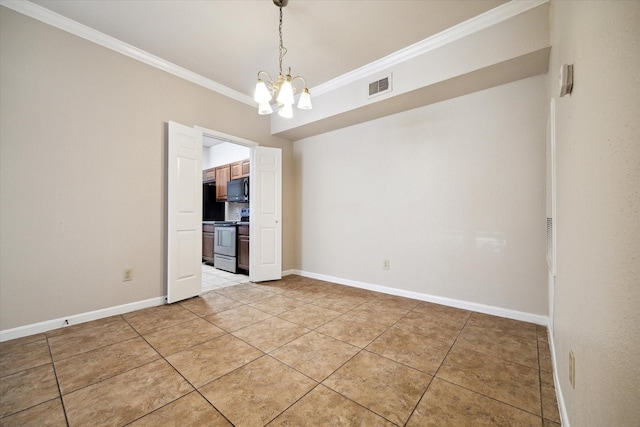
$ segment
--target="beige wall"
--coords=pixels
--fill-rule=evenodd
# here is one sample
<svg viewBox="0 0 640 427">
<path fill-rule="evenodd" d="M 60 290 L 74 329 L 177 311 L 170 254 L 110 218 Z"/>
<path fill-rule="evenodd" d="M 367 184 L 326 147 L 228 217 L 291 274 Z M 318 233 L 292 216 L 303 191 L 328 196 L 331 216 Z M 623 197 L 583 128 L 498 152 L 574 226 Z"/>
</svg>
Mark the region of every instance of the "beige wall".
<svg viewBox="0 0 640 427">
<path fill-rule="evenodd" d="M 545 172 L 546 76 L 539 76 L 294 142 L 296 191 L 299 223 L 295 230 L 299 269 L 306 272 L 546 316 L 547 310 L 545 243 Z M 390 271 L 382 271 L 383 259 L 390 259 Z"/>
<path fill-rule="evenodd" d="M 637 426 L 640 419 L 640 68 L 640 1 L 557 1 L 553 0 L 551 9 L 553 46 L 549 77 L 551 96 L 556 97 L 557 155 L 557 273 L 554 300 L 554 340 L 559 384 L 570 423 L 574 426 Z M 572 95 L 558 98 L 557 83 L 559 67 L 563 64 L 574 64 L 575 81 Z M 576 388 L 569 385 L 568 362 L 570 348 L 576 357 Z"/>
<path fill-rule="evenodd" d="M 269 119 L 257 115 L 254 109 L 124 56 L 4 8 L 0 7 L 0 108 L 1 112 L 0 157 L 0 330 L 158 297 L 164 295 L 163 273 L 165 148 L 165 122 L 172 120 L 189 126 L 196 125 L 283 149 L 283 269 L 293 269 L 292 220 L 292 143 L 269 135 Z M 122 268 L 134 267 L 134 281 L 122 283 Z"/>
</svg>

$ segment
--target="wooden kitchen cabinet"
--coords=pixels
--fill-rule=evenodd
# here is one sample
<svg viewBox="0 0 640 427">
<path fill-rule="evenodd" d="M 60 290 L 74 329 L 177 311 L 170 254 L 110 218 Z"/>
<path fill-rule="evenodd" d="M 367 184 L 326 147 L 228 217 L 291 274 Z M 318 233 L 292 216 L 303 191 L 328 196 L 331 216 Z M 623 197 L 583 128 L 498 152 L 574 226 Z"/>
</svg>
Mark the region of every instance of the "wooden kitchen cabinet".
<svg viewBox="0 0 640 427">
<path fill-rule="evenodd" d="M 248 159 L 242 161 L 242 178 L 247 177 L 249 177 L 250 173 L 250 160 Z"/>
<path fill-rule="evenodd" d="M 241 178 L 242 176 L 242 161 L 238 161 L 230 164 L 230 172 L 231 180 Z"/>
<path fill-rule="evenodd" d="M 213 265 L 214 259 L 214 224 L 203 224 L 202 231 L 202 258 L 204 261 Z"/>
<path fill-rule="evenodd" d="M 215 173 L 215 168 L 211 168 L 209 169 L 203 170 L 203 183 L 213 182 L 216 178 Z"/>
<path fill-rule="evenodd" d="M 241 161 L 235 162 L 230 165 L 231 169 L 231 180 L 241 178 L 248 177 L 250 173 L 250 159 L 246 159 Z"/>
<path fill-rule="evenodd" d="M 216 201 L 227 201 L 227 183 L 230 179 L 230 165 L 226 165 L 215 168 L 216 188 Z"/>
<path fill-rule="evenodd" d="M 249 271 L 249 240 L 250 238 L 249 225 L 240 225 L 238 228 L 238 239 L 237 243 L 238 251 L 238 268 L 244 270 L 248 273 Z"/>
</svg>

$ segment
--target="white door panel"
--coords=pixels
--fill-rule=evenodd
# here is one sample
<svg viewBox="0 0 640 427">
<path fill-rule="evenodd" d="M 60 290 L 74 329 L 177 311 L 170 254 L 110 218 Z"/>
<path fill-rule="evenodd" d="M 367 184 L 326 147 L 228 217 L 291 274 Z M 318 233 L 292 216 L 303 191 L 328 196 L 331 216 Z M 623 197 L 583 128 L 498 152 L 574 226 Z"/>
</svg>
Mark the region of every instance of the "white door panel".
<svg viewBox="0 0 640 427">
<path fill-rule="evenodd" d="M 282 215 L 281 211 L 282 201 L 282 154 L 280 149 L 256 146 L 252 149 L 250 198 L 251 202 L 250 275 L 250 280 L 256 282 L 281 279 L 282 275 Z"/>
<path fill-rule="evenodd" d="M 202 246 L 202 133 L 194 129 L 169 121 L 168 154 L 167 152 L 168 200 L 167 275 L 167 302 L 171 303 L 199 295 L 202 288 L 202 270 L 201 266 Z"/>
</svg>

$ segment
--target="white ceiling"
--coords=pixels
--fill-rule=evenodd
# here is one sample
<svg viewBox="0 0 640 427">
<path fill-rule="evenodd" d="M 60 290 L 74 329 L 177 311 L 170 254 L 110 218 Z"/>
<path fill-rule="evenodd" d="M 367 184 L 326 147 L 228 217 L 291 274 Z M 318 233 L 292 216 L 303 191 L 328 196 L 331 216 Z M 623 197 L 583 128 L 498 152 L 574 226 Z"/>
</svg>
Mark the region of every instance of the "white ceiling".
<svg viewBox="0 0 640 427">
<path fill-rule="evenodd" d="M 273 75 L 278 73 L 278 8 L 268 0 L 33 0 L 32 2 L 248 96 L 252 96 L 258 70 L 264 70 Z M 283 62 L 283 67 L 292 67 L 292 75 L 301 75 L 306 79 L 313 95 L 313 88 L 353 70 L 357 69 L 503 4 L 505 0 L 291 0 L 284 10 L 283 37 L 288 53 Z"/>
</svg>

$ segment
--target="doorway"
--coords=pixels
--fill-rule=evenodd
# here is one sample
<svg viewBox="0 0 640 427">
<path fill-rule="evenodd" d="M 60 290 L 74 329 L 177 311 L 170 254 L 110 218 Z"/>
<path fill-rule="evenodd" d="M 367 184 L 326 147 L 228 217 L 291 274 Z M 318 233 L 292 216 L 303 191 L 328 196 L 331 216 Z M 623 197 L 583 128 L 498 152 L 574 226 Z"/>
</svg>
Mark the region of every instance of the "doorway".
<svg viewBox="0 0 640 427">
<path fill-rule="evenodd" d="M 224 265 L 217 265 L 213 252 L 212 239 L 215 239 L 215 233 L 211 233 L 215 223 L 226 222 L 239 222 L 248 224 L 247 214 L 250 210 L 250 202 L 220 201 L 218 181 L 228 173 L 215 173 L 215 169 L 229 169 L 229 179 L 246 177 L 248 173 L 242 173 L 242 167 L 250 162 L 251 149 L 247 146 L 203 132 L 202 162 L 203 178 L 203 249 L 202 272 L 202 292 L 206 292 L 243 283 L 249 282 L 248 271 L 239 263 L 235 259 L 232 263 L 239 268 L 228 269 L 229 262 L 224 262 Z M 207 249 L 211 252 L 210 256 L 206 253 Z M 234 252 L 238 251 L 234 244 Z M 236 170 L 235 175 L 230 170 Z M 238 257 L 235 253 L 233 258 Z"/>
<path fill-rule="evenodd" d="M 203 178 L 202 167 L 203 135 L 245 146 L 250 147 L 249 169 L 243 186 L 236 186 L 236 191 L 231 197 L 234 201 L 251 200 L 251 208 L 244 241 L 238 239 L 246 251 L 243 259 L 249 273 L 249 280 L 255 283 L 280 279 L 282 275 L 282 152 L 280 148 L 262 147 L 254 142 L 198 127 L 190 127 L 169 121 L 167 125 L 167 207 L 165 264 L 167 303 L 171 303 L 202 294 L 203 211 L 202 202 L 202 188 Z M 229 177 L 221 176 L 220 181 L 229 184 Z M 243 226 L 239 225 L 239 235 L 243 234 Z"/>
</svg>

